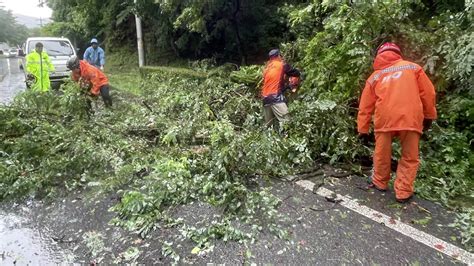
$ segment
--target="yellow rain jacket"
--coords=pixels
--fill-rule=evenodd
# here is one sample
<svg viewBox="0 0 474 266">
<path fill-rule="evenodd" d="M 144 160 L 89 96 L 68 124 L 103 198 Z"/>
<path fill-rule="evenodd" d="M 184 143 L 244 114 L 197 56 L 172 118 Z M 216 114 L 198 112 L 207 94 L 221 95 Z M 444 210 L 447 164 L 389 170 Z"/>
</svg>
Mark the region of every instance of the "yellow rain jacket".
<svg viewBox="0 0 474 266">
<path fill-rule="evenodd" d="M 50 84 L 49 73 L 55 70 L 47 53 L 43 51 L 40 56 L 39 52 L 34 51 L 26 56 L 26 69 L 27 73 L 32 74 L 36 78 L 36 82 L 32 86 L 31 88 L 33 91 L 44 92 L 48 91 L 50 88 Z"/>
</svg>

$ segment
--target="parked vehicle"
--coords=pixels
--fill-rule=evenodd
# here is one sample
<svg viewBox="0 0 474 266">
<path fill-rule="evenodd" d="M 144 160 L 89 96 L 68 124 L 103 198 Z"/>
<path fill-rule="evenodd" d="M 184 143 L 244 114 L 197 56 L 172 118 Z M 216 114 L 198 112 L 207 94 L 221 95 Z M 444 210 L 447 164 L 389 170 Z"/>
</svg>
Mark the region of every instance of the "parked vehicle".
<svg viewBox="0 0 474 266">
<path fill-rule="evenodd" d="M 70 76 L 70 71 L 66 67 L 66 63 L 70 56 L 76 55 L 76 51 L 73 46 L 69 39 L 65 38 L 49 37 L 33 37 L 27 39 L 20 50 L 18 55 L 22 57 L 20 64 L 20 69 L 25 69 L 25 56 L 35 50 L 36 43 L 41 42 L 44 48 L 43 49 L 50 57 L 51 61 L 55 68 L 55 71 L 50 73 L 50 78 L 51 84 L 53 88 L 58 88 L 61 83 L 62 83 L 63 79 Z M 25 83 L 26 81 L 26 70 L 25 73 Z"/>
<path fill-rule="evenodd" d="M 18 56 L 18 49 L 16 48 L 11 48 L 8 52 L 7 58 L 8 57 L 14 57 Z"/>
</svg>

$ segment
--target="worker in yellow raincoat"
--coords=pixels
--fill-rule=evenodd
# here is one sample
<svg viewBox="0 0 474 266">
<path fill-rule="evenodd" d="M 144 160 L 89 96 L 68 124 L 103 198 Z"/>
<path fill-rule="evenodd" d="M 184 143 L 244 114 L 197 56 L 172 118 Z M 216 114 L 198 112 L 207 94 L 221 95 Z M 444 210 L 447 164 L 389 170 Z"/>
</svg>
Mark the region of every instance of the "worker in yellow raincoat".
<svg viewBox="0 0 474 266">
<path fill-rule="evenodd" d="M 39 41 L 35 46 L 35 50 L 26 56 L 26 61 L 27 81 L 31 81 L 31 86 L 30 87 L 33 91 L 42 92 L 48 92 L 51 86 L 50 84 L 49 73 L 55 70 L 47 53 L 43 51 L 43 44 Z"/>
</svg>

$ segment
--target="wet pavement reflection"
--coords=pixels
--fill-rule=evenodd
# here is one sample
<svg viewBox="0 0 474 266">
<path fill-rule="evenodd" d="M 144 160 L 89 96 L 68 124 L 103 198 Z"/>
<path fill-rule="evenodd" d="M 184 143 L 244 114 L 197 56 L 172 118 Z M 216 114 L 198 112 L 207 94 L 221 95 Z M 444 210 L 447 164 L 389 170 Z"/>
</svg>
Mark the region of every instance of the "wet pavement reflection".
<svg viewBox="0 0 474 266">
<path fill-rule="evenodd" d="M 0 206 L 0 265 L 55 265 L 58 263 L 67 262 L 72 257 L 64 253 L 51 238 L 43 234 L 35 225 L 28 214 L 32 211 L 27 207 L 16 207 Z"/>
<path fill-rule="evenodd" d="M 68 257 L 56 244 L 53 239 L 43 234 L 35 225 L 31 217 L 31 208 L 24 206 L 21 207 L 13 205 L 0 205 L 0 265 L 53 265 L 68 261 Z M 20 69 L 19 58 L 0 58 L 0 104 L 7 104 L 12 101 L 17 94 L 25 89 L 24 76 L 23 70 Z"/>
<path fill-rule="evenodd" d="M 20 69 L 19 58 L 0 58 L 0 104 L 7 104 L 13 100 L 16 95 L 20 92 L 25 90 L 25 78 L 23 70 Z"/>
</svg>

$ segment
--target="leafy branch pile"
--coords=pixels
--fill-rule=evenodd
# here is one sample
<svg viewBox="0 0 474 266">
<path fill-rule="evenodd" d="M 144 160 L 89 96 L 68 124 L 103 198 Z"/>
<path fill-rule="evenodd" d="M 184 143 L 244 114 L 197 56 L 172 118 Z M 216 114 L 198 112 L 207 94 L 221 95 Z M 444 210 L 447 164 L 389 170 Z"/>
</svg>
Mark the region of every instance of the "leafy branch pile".
<svg viewBox="0 0 474 266">
<path fill-rule="evenodd" d="M 256 88 L 260 88 L 262 84 L 263 80 L 262 79 L 262 73 L 263 69 L 262 67 L 253 65 L 254 66 L 245 66 L 241 67 L 238 71 L 233 71 L 230 75 L 230 79 L 235 82 L 242 83 L 246 85 L 251 86 Z"/>
<path fill-rule="evenodd" d="M 118 215 L 112 222 L 145 236 L 161 221 L 166 224 L 174 223 L 169 214 L 170 208 L 197 201 L 215 206 L 221 213 L 218 227 L 192 228 L 185 224 L 178 225 L 195 239 L 199 248 L 209 248 L 211 238 L 218 238 L 240 240 L 249 238 L 248 232 L 244 233 L 233 227 L 232 220 L 238 217 L 243 222 L 258 225 L 252 231 L 265 227 L 276 232 L 280 232 L 274 221 L 277 216 L 275 209 L 280 202 L 264 187 L 256 186 L 259 177 L 284 176 L 312 164 L 306 140 L 297 136 L 284 139 L 262 126 L 259 101 L 251 89 L 230 81 L 226 77 L 229 73 L 203 79 L 176 76 L 170 77 L 160 72 L 146 75 L 147 79 L 136 79 L 143 96 L 139 96 L 120 91 L 114 90 L 115 107 L 111 110 L 105 109 L 99 100 L 94 103 L 92 111 L 87 109 L 86 99 L 75 84 L 65 84 L 61 94 L 51 93 L 38 95 L 30 92 L 22 93 L 11 105 L 0 108 L 0 140 L 0 198 L 6 200 L 28 195 L 54 197 L 71 190 L 86 186 L 110 192 L 119 190 L 121 200 L 113 209 Z"/>
</svg>

